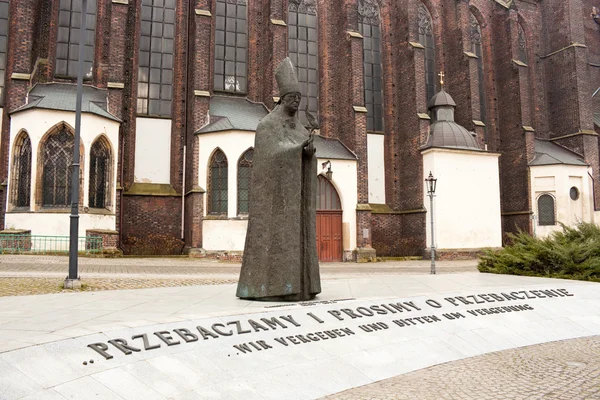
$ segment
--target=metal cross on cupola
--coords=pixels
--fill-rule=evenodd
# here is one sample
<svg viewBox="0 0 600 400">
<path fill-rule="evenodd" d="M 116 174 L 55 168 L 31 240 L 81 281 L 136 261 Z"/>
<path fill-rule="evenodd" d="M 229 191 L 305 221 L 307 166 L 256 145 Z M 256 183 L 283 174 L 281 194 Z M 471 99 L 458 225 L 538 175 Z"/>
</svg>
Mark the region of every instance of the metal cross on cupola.
<svg viewBox="0 0 600 400">
<path fill-rule="evenodd" d="M 440 84 L 442 87 L 443 89 L 444 83 L 444 76 L 445 76 L 444 72 L 441 72 L 438 74 L 440 78 Z"/>
</svg>

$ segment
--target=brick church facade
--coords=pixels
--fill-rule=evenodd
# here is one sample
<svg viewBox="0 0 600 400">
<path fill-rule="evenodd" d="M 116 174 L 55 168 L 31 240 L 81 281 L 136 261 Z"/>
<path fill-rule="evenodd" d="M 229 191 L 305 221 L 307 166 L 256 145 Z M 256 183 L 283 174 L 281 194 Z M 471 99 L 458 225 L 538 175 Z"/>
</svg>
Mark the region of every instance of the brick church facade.
<svg viewBox="0 0 600 400">
<path fill-rule="evenodd" d="M 565 159 L 539 164 L 583 167 L 582 187 L 572 186 L 590 199 L 583 201 L 585 219 L 593 221 L 600 203 L 599 129 L 593 120 L 600 111 L 600 13 L 594 0 L 88 0 L 84 105 L 81 208 L 87 231 L 113 232 L 121 248 L 133 237 L 140 239 L 157 234 L 183 240 L 186 251 L 202 255 L 222 223 L 238 232 L 244 217 L 246 166 L 251 165 L 252 123 L 275 106 L 279 96 L 273 70 L 288 55 L 297 66 L 306 108 L 318 116 L 323 144 L 320 160 L 335 160 L 333 180 L 347 166 L 354 170 L 351 189 L 337 183 L 344 212 L 344 248 L 358 257 L 387 256 L 422 255 L 428 244 L 422 147 L 427 143 L 432 120 L 427 103 L 441 88 L 439 74 L 444 73 L 444 88 L 456 102 L 455 121 L 475 135 L 481 150 L 499 154 L 501 234 L 522 230 L 534 233 L 544 217 L 535 182 L 551 185 L 543 173 L 532 179 L 531 169 L 548 144 L 549 157 L 564 150 Z M 65 229 L 45 230 L 59 214 L 68 227 L 68 183 L 59 184 L 61 163 L 51 152 L 71 139 L 81 0 L 0 0 L 0 65 L 3 69 L 0 181 L 2 185 L 0 228 L 28 230 L 40 234 L 58 234 Z M 560 220 L 560 196 L 550 188 L 544 201 L 552 201 L 553 225 Z M 213 250 L 239 251 L 243 238 L 227 248 Z M 237 119 L 237 105 L 248 112 Z M 231 156 L 225 148 L 240 144 Z"/>
</svg>

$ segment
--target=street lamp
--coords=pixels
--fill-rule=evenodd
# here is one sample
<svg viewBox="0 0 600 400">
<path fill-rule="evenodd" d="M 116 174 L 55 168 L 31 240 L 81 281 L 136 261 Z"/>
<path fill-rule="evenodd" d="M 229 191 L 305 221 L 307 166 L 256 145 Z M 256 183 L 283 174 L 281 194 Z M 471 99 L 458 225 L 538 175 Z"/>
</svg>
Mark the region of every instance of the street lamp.
<svg viewBox="0 0 600 400">
<path fill-rule="evenodd" d="M 331 181 L 333 172 L 331 169 L 331 161 L 329 160 L 321 164 L 323 169 L 327 166 L 328 166 L 328 168 L 325 174 L 327 179 L 330 181 Z"/>
<path fill-rule="evenodd" d="M 69 272 L 63 287 L 72 289 L 80 287 L 80 279 L 78 273 L 78 255 L 79 207 L 79 195 L 80 183 L 79 179 L 80 171 L 80 143 L 83 84 L 86 24 L 87 0 L 83 0 L 81 5 L 79 44 L 76 103 L 75 128 L 73 158 L 73 162 L 71 172 L 71 206 L 69 244 Z"/>
<path fill-rule="evenodd" d="M 428 177 L 429 178 L 424 179 L 427 185 L 427 193 L 430 198 L 431 227 L 431 274 L 436 274 L 435 259 L 435 252 L 434 229 L 433 201 L 433 197 L 435 196 L 436 185 L 437 179 L 432 176 L 431 170 Z"/>
</svg>

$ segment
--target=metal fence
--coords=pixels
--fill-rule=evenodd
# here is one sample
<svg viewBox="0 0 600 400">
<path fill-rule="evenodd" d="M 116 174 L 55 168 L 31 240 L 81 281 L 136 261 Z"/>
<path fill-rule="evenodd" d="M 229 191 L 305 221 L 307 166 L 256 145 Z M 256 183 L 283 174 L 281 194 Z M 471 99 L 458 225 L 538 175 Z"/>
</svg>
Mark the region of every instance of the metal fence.
<svg viewBox="0 0 600 400">
<path fill-rule="evenodd" d="M 68 253 L 70 240 L 69 236 L 55 236 L 33 235 L 0 235 L 0 254 L 57 254 Z M 102 238 L 93 236 L 86 236 L 82 237 L 78 237 L 78 252 L 85 253 L 101 253 L 103 249 Z"/>
</svg>

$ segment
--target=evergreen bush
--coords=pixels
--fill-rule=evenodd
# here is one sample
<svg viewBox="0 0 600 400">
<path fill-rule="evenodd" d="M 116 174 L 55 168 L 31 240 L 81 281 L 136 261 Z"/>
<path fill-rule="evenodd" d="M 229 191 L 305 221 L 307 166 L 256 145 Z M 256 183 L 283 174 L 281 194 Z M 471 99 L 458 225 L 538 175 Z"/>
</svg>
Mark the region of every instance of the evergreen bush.
<svg viewBox="0 0 600 400">
<path fill-rule="evenodd" d="M 478 268 L 480 272 L 561 278 L 593 281 L 600 282 L 600 227 L 592 223 L 581 222 L 572 228 L 561 223 L 562 231 L 555 232 L 546 238 L 536 238 L 522 231 L 517 234 L 508 234 L 510 244 L 499 250 L 485 250 L 478 264 Z"/>
</svg>

